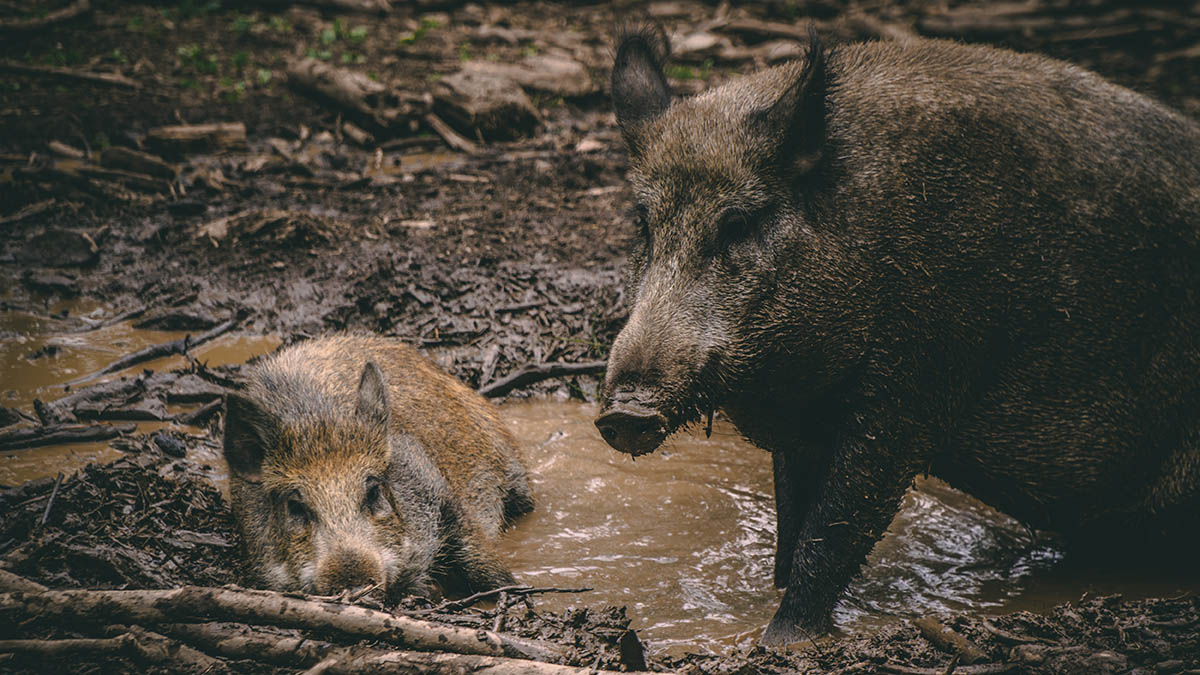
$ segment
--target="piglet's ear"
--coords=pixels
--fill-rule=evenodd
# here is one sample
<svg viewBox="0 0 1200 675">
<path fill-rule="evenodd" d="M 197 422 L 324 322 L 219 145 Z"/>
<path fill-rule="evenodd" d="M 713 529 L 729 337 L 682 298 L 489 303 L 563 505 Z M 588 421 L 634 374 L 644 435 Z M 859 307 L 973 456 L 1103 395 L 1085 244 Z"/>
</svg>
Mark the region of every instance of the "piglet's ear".
<svg viewBox="0 0 1200 675">
<path fill-rule="evenodd" d="M 814 170 L 822 159 L 825 141 L 826 69 L 824 49 L 814 30 L 810 28 L 810 42 L 804 67 L 796 78 L 770 107 L 751 113 L 750 123 L 780 151 L 777 159 L 779 166 L 790 166 L 796 175 L 802 175 Z"/>
<path fill-rule="evenodd" d="M 612 95 L 613 105 L 622 134 L 631 151 L 637 154 L 639 130 L 644 123 L 662 114 L 671 104 L 671 95 L 663 69 L 669 50 L 669 41 L 661 28 L 655 25 L 626 26 L 619 32 L 617 49 L 612 72 Z"/>
<path fill-rule="evenodd" d="M 278 417 L 263 407 L 259 402 L 241 395 L 231 393 L 226 396 L 226 410 L 224 434 L 224 454 L 231 473 L 247 481 L 256 482 L 261 480 L 262 465 L 267 448 L 277 445 L 281 426 Z"/>
<path fill-rule="evenodd" d="M 357 416 L 370 424 L 384 429 L 388 427 L 390 417 L 387 388 L 383 373 L 376 363 L 369 360 L 365 365 L 360 380 L 356 412 Z"/>
</svg>

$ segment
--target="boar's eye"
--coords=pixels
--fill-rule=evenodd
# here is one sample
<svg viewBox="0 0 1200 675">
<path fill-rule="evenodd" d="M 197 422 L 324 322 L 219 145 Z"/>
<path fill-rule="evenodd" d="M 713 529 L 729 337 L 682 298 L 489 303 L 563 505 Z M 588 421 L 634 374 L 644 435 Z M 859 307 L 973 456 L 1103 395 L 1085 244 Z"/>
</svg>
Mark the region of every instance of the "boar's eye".
<svg viewBox="0 0 1200 675">
<path fill-rule="evenodd" d="M 745 209 L 734 207 L 724 211 L 720 217 L 717 229 L 718 242 L 723 246 L 738 242 L 746 238 L 753 233 L 759 216 Z"/>
<path fill-rule="evenodd" d="M 294 521 L 299 524 L 308 524 L 311 520 L 312 516 L 311 512 L 301 499 L 298 491 L 294 491 L 286 497 L 286 505 L 288 516 Z"/>
<path fill-rule="evenodd" d="M 366 484 L 366 491 L 363 506 L 364 510 L 370 512 L 379 513 L 383 511 L 388 504 L 383 493 L 383 487 L 381 481 L 374 477 L 368 477 Z"/>
</svg>

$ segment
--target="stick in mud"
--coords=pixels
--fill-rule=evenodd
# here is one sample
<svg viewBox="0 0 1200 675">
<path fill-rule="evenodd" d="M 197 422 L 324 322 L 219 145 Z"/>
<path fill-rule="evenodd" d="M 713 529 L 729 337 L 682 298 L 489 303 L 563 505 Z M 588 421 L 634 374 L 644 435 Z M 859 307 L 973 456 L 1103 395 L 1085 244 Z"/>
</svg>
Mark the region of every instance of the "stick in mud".
<svg viewBox="0 0 1200 675">
<path fill-rule="evenodd" d="M 514 390 L 546 379 L 576 375 L 589 375 L 601 373 L 606 369 L 606 361 L 589 361 L 591 362 L 572 363 L 554 362 L 528 365 L 516 371 L 501 379 L 479 388 L 478 392 L 485 397 L 501 397 Z"/>
<path fill-rule="evenodd" d="M 189 334 L 181 339 L 170 342 L 153 345 L 121 358 L 100 370 L 67 383 L 72 386 L 93 380 L 104 375 L 123 370 L 143 362 L 180 354 L 186 354 L 192 347 L 196 347 L 224 334 L 231 330 L 244 318 L 244 314 L 240 313 L 233 318 L 194 338 Z"/>
</svg>

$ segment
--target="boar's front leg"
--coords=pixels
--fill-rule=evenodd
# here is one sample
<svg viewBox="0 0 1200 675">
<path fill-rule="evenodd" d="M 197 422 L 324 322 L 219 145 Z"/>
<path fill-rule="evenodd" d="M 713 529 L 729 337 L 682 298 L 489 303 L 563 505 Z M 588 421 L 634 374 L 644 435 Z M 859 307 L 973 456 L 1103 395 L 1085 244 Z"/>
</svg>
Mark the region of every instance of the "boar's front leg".
<svg viewBox="0 0 1200 675">
<path fill-rule="evenodd" d="M 780 607 L 765 632 L 762 642 L 768 645 L 782 645 L 830 630 L 832 609 L 876 542 L 880 539 L 898 510 L 900 501 L 922 460 L 888 448 L 867 436 L 840 443 L 830 460 L 829 467 L 821 479 L 814 501 L 796 535 L 786 592 Z M 785 531 L 781 525 L 781 541 Z"/>
<path fill-rule="evenodd" d="M 776 450 L 772 452 L 774 489 L 777 520 L 777 544 L 774 573 L 774 583 L 777 588 L 783 588 L 788 585 L 797 537 L 807 513 L 811 508 L 821 473 L 820 463 L 815 459 L 817 454 L 791 450 Z"/>
</svg>

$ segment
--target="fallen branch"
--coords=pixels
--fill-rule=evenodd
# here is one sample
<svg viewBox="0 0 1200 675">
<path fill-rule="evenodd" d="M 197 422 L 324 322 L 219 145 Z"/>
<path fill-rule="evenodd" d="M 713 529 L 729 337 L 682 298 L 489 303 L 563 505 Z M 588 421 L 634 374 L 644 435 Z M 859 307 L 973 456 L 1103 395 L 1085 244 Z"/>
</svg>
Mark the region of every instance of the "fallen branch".
<svg viewBox="0 0 1200 675">
<path fill-rule="evenodd" d="M 552 645 L 487 631 L 433 623 L 409 617 L 342 603 L 310 600 L 277 592 L 190 586 L 171 590 L 131 590 L 111 591 L 73 590 L 0 594 L 0 616 L 13 623 L 32 617 L 56 620 L 78 620 L 92 623 L 122 621 L 151 626 L 199 619 L 233 621 L 335 632 L 357 638 L 379 640 L 416 649 L 453 652 L 457 654 L 512 657 L 542 661 L 562 661 L 563 655 Z"/>
<path fill-rule="evenodd" d="M 0 451 L 19 450 L 50 445 L 106 441 L 136 430 L 136 424 L 116 425 L 62 425 L 22 429 L 0 434 Z"/>
<path fill-rule="evenodd" d="M 7 72 L 45 78 L 82 82 L 133 89 L 141 89 L 141 83 L 116 73 L 110 73 L 74 70 L 70 69 L 27 64 L 5 60 L 0 62 L 0 72 Z"/>
<path fill-rule="evenodd" d="M 56 23 L 62 22 L 79 17 L 91 9 L 90 0 L 77 0 L 66 7 L 50 12 L 43 16 L 26 19 L 18 19 L 12 18 L 0 19 L 0 31 L 9 31 L 14 32 L 40 29 Z"/>
<path fill-rule="evenodd" d="M 175 355 L 186 355 L 191 348 L 203 344 L 232 330 L 242 319 L 244 315 L 239 315 L 194 338 L 189 334 L 181 339 L 170 342 L 153 345 L 121 358 L 96 372 L 71 381 L 67 384 L 72 386 L 89 381 L 101 376 L 123 370 L 144 362 Z"/>
<path fill-rule="evenodd" d="M 577 375 L 590 375 L 604 372 L 606 365 L 606 361 L 589 361 L 591 362 L 571 363 L 556 362 L 528 365 L 496 381 L 482 387 L 477 392 L 486 397 L 497 397 L 502 396 L 514 390 L 547 379 Z"/>
<path fill-rule="evenodd" d="M 228 659 L 251 659 L 289 667 L 306 668 L 319 667 L 318 672 L 355 672 L 396 673 L 448 672 L 509 674 L 554 675 L 589 672 L 607 673 L 612 671 L 592 671 L 536 661 L 486 656 L 387 650 L 374 647 L 342 647 L 331 643 L 238 624 L 222 623 L 170 624 L 160 627 L 165 633 Z"/>
<path fill-rule="evenodd" d="M 36 639 L 0 640 L 0 653 L 16 653 L 52 659 L 63 659 L 75 656 L 85 656 L 91 658 L 101 654 L 131 657 L 145 664 L 163 665 L 195 672 L 223 672 L 227 669 L 221 661 L 164 636 L 135 627 L 131 628 L 120 627 L 126 631 L 112 638 Z"/>
</svg>

